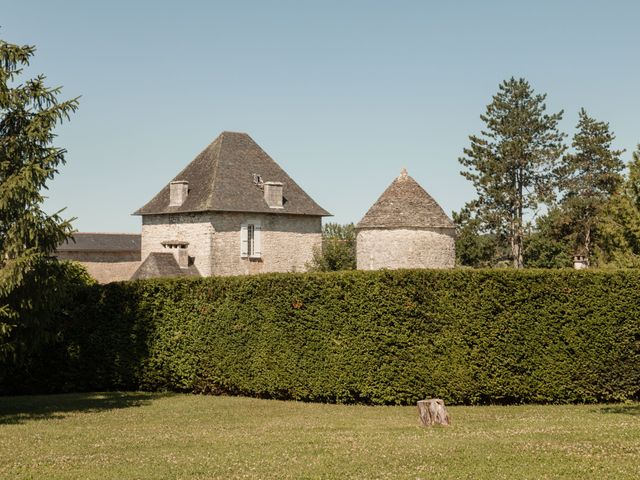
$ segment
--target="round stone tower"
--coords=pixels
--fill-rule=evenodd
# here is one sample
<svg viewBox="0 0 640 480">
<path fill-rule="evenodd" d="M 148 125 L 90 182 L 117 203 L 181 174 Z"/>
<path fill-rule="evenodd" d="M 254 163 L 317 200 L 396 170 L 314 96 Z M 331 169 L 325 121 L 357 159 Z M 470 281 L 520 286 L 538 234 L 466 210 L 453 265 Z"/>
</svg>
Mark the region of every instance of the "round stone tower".
<svg viewBox="0 0 640 480">
<path fill-rule="evenodd" d="M 403 169 L 401 173 L 384 192 L 356 226 L 357 250 L 357 268 L 363 270 L 410 268 L 453 268 L 455 264 L 455 228 L 453 223 L 436 201 Z"/>
</svg>

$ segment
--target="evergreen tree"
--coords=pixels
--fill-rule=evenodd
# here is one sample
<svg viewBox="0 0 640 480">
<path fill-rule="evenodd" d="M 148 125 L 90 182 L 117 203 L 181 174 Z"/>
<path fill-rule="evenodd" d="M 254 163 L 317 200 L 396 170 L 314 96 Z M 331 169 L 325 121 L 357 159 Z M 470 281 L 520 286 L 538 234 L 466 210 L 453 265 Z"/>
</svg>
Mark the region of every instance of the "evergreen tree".
<svg viewBox="0 0 640 480">
<path fill-rule="evenodd" d="M 623 183 L 603 209 L 602 214 L 598 220 L 597 229 L 600 233 L 601 239 L 598 252 L 603 266 L 611 266 L 628 268 L 632 267 L 636 268 L 640 267 L 640 144 L 633 154 L 628 166 L 628 173 Z"/>
<path fill-rule="evenodd" d="M 36 50 L 33 46 L 19 46 L 0 40 L 0 359 L 17 358 L 29 349 L 36 348 L 47 336 L 47 329 L 42 326 L 50 319 L 52 302 L 59 297 L 57 275 L 61 272 L 51 255 L 57 245 L 71 234 L 71 225 L 57 214 L 49 215 L 42 210 L 43 190 L 58 171 L 58 166 L 64 163 L 65 150 L 52 145 L 55 126 L 67 118 L 78 106 L 77 99 L 59 101 L 60 88 L 45 87 L 45 77 L 41 75 L 20 83 L 22 71 Z"/>
<path fill-rule="evenodd" d="M 309 265 L 307 266 L 310 271 L 328 271 L 351 270 L 356 269 L 356 241 L 355 228 L 353 223 L 342 225 L 335 223 L 327 223 L 323 228 L 323 238 L 322 247 L 314 251 L 313 258 Z"/>
<path fill-rule="evenodd" d="M 466 205 L 479 222 L 482 233 L 492 234 L 497 238 L 506 240 L 513 266 L 522 269 L 524 262 L 524 241 L 528 218 L 535 213 L 539 204 L 552 201 L 554 196 L 554 171 L 558 160 L 566 148 L 563 143 L 564 135 L 558 131 L 557 123 L 562 117 L 563 111 L 550 115 L 546 114 L 545 95 L 537 95 L 526 80 L 511 78 L 500 85 L 499 90 L 487 107 L 485 114 L 480 117 L 487 127 L 479 136 L 470 136 L 471 146 L 464 149 L 465 156 L 459 159 L 460 163 L 469 169 L 460 173 L 472 182 L 477 192 L 478 198 Z"/>
<path fill-rule="evenodd" d="M 569 228 L 567 239 L 576 253 L 590 257 L 599 215 L 613 194 L 620 186 L 623 179 L 622 172 L 624 164 L 620 157 L 624 151 L 611 148 L 616 136 L 610 130 L 608 123 L 598 121 L 588 115 L 585 109 L 580 110 L 576 133 L 572 141 L 573 152 L 564 156 L 557 171 L 559 188 L 564 193 L 559 206 L 564 215 L 564 222 Z"/>
</svg>

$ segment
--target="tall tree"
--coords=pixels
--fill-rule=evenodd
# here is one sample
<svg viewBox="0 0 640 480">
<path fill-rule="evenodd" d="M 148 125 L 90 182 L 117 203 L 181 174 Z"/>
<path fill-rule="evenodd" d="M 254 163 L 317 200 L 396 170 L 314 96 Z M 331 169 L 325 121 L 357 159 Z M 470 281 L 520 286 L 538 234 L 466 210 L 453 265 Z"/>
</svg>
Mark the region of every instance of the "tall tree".
<svg viewBox="0 0 640 480">
<path fill-rule="evenodd" d="M 622 184 L 603 209 L 602 214 L 598 220 L 597 230 L 600 232 L 599 253 L 602 265 L 609 265 L 617 267 L 640 267 L 640 144 L 633 154 L 628 166 L 628 173 Z"/>
<path fill-rule="evenodd" d="M 524 258 L 524 241 L 527 219 L 535 213 L 540 204 L 554 200 L 554 170 L 558 160 L 566 149 L 563 143 L 564 135 L 558 129 L 558 122 L 562 117 L 563 111 L 550 115 L 546 114 L 545 95 L 537 94 L 526 80 L 512 78 L 502 83 L 481 118 L 487 128 L 478 136 L 470 136 L 471 146 L 464 149 L 465 156 L 459 159 L 460 163 L 468 169 L 460 173 L 473 183 L 479 198 L 467 204 L 479 222 L 484 233 L 490 233 L 507 241 L 513 266 L 522 269 Z"/>
<path fill-rule="evenodd" d="M 56 262 L 51 256 L 57 245 L 71 233 L 71 225 L 57 214 L 49 215 L 42 210 L 43 190 L 58 171 L 58 166 L 64 163 L 65 150 L 52 145 L 56 125 L 69 117 L 78 107 L 78 99 L 59 101 L 60 88 L 46 87 L 44 75 L 21 81 L 21 73 L 35 52 L 34 46 L 19 46 L 0 40 L 0 359 L 18 355 L 27 348 L 33 348 L 43 339 L 44 331 L 39 327 L 49 313 L 48 302 L 57 296 L 55 276 Z"/>
<path fill-rule="evenodd" d="M 565 218 L 564 224 L 568 226 L 569 234 L 568 240 L 576 253 L 589 256 L 594 242 L 594 230 L 602 210 L 612 196 L 619 188 L 623 180 L 622 172 L 624 165 L 621 156 L 625 150 L 617 150 L 612 147 L 615 137 L 608 124 L 590 117 L 583 107 L 579 113 L 577 129 L 572 142 L 573 152 L 564 156 L 557 171 L 559 188 L 563 194 L 560 204 L 560 209 Z"/>
</svg>

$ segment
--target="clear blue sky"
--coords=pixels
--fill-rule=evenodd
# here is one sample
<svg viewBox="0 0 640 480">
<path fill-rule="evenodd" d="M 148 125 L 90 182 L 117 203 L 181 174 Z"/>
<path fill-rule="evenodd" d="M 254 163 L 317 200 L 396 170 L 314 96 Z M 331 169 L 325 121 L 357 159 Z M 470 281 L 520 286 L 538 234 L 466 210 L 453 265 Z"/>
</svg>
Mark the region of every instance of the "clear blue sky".
<svg viewBox="0 0 640 480">
<path fill-rule="evenodd" d="M 66 215 L 78 217 L 75 226 L 82 231 L 140 231 L 140 218 L 129 215 L 148 200 L 223 130 L 248 132 L 337 222 L 357 222 L 403 167 L 450 213 L 475 196 L 471 185 L 459 175 L 458 156 L 482 125 L 479 118 L 501 81 L 512 76 L 527 78 L 537 92 L 546 93 L 549 111 L 566 110 L 562 128 L 571 135 L 581 106 L 598 119 L 610 122 L 627 161 L 640 138 L 640 1 L 621 1 L 319 1 L 60 1 L 0 0 L 0 37 L 9 42 L 35 44 L 38 49 L 28 73 L 46 73 L 50 85 L 62 85 L 65 97 L 82 95 L 80 111 L 60 129 L 57 144 L 68 149 L 68 162 L 50 188 L 47 208 L 51 211 L 67 206 Z"/>
</svg>

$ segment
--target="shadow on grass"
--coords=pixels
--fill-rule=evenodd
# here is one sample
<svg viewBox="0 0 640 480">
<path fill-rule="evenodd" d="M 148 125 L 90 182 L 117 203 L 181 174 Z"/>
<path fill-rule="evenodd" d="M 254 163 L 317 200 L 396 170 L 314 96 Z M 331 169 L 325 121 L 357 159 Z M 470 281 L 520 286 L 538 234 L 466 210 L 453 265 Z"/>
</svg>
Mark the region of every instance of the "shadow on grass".
<svg viewBox="0 0 640 480">
<path fill-rule="evenodd" d="M 61 419 L 70 413 L 89 413 L 148 405 L 155 400 L 172 394 L 156 394 L 137 392 L 106 392 L 104 393 L 88 393 L 53 395 L 29 396 L 0 397 L 0 424 L 19 424 L 31 421 L 57 419 Z"/>
<path fill-rule="evenodd" d="M 640 402 L 635 404 L 625 405 L 618 405 L 606 407 L 601 408 L 599 412 L 609 414 L 609 413 L 620 414 L 625 414 L 629 415 L 640 416 Z"/>
</svg>

